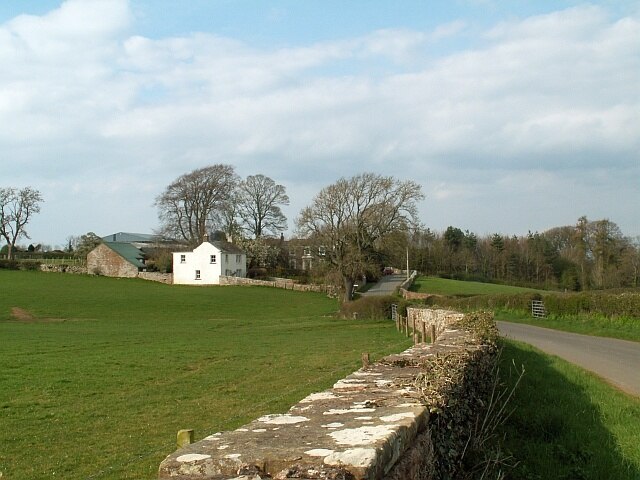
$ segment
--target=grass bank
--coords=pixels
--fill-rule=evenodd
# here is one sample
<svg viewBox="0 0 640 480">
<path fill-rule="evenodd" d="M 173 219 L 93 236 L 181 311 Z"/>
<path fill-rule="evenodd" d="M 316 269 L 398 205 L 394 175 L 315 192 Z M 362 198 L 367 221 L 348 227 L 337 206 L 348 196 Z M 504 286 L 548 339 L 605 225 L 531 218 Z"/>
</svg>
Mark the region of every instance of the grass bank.
<svg viewBox="0 0 640 480">
<path fill-rule="evenodd" d="M 547 328 L 588 335 L 607 337 L 640 342 L 640 319 L 624 317 L 610 317 L 591 315 L 558 316 L 550 315 L 545 318 L 534 318 L 527 312 L 515 310 L 502 310 L 498 309 L 495 313 L 496 320 L 527 324 Z"/>
<path fill-rule="evenodd" d="M 310 392 L 322 390 L 359 366 L 361 352 L 368 351 L 375 357 L 406 348 L 410 342 L 399 335 L 390 321 L 336 320 L 333 316 L 338 303 L 322 295 L 259 287 L 197 287 L 171 286 L 136 280 L 48 273 L 0 270 L 0 359 L 0 471 L 10 480 L 42 478 L 89 479 L 154 479 L 160 460 L 175 448 L 175 433 L 182 428 L 195 428 L 197 440 L 216 431 L 235 428 L 262 414 L 281 412 Z"/>
<path fill-rule="evenodd" d="M 520 462 L 508 478 L 528 480 L 565 479 L 593 479 L 634 480 L 640 478 L 640 400 L 613 389 L 591 374 L 554 356 L 549 356 L 534 348 L 519 342 L 505 341 L 501 362 L 501 371 L 508 385 L 515 381 L 514 365 L 519 369 L 524 366 L 525 374 L 509 406 L 515 411 L 499 433 L 506 436 L 505 448 Z"/>
</svg>

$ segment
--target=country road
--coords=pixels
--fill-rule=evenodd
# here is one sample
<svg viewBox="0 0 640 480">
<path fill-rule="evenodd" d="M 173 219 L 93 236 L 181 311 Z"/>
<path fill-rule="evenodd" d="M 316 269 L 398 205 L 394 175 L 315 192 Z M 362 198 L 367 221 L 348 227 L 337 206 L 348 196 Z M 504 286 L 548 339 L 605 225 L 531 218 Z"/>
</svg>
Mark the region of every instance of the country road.
<svg viewBox="0 0 640 480">
<path fill-rule="evenodd" d="M 366 296 L 375 296 L 392 295 L 396 289 L 406 280 L 406 275 L 393 274 L 395 275 L 388 275 L 384 276 L 373 286 L 367 291 L 362 293 L 361 295 Z"/>
<path fill-rule="evenodd" d="M 502 336 L 531 344 L 544 352 L 558 356 L 598 375 L 611 384 L 632 395 L 640 396 L 640 343 L 636 342 L 577 334 L 515 323 L 498 321 L 498 327 Z"/>
</svg>

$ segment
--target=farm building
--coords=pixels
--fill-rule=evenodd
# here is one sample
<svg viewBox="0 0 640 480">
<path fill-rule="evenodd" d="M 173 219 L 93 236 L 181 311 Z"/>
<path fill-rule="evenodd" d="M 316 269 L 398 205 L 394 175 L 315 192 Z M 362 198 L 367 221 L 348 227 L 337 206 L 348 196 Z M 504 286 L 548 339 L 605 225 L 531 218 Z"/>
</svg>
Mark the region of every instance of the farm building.
<svg viewBox="0 0 640 480">
<path fill-rule="evenodd" d="M 225 241 L 210 241 L 206 235 L 203 243 L 191 251 L 173 252 L 173 283 L 191 285 L 215 285 L 220 283 L 220 276 L 229 276 L 246 277 L 247 254 L 236 245 Z"/>
<path fill-rule="evenodd" d="M 133 278 L 138 276 L 139 272 L 146 270 L 145 260 L 145 256 L 144 252 L 130 243 L 118 242 L 103 242 L 87 254 L 87 269 L 88 273 L 114 277 L 126 277 Z"/>
</svg>

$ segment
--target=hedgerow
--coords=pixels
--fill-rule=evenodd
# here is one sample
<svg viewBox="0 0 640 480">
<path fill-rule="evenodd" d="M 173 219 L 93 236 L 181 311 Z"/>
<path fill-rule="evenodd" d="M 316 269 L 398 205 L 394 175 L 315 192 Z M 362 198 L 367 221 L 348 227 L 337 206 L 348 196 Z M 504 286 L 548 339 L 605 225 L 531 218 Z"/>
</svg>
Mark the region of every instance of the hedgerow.
<svg viewBox="0 0 640 480">
<path fill-rule="evenodd" d="M 548 313 L 559 316 L 568 315 L 601 315 L 605 317 L 623 317 L 640 318 L 640 292 L 611 293 L 599 291 L 591 291 L 575 293 L 535 293 L 484 295 L 462 298 L 442 297 L 432 298 L 427 301 L 431 304 L 465 310 L 471 310 L 480 308 L 491 309 L 503 309 L 529 311 L 533 300 L 542 300 Z"/>
</svg>

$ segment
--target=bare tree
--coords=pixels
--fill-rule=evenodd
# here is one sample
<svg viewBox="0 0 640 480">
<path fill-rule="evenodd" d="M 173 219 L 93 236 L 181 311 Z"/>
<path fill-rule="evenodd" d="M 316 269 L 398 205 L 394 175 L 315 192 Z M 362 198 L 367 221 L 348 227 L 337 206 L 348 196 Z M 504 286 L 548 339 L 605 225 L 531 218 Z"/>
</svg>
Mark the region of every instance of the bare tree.
<svg viewBox="0 0 640 480">
<path fill-rule="evenodd" d="M 40 211 L 40 203 L 44 201 L 39 191 L 30 187 L 19 189 L 9 187 L 7 188 L 0 188 L 0 235 L 6 240 L 8 247 L 8 259 L 13 258 L 13 250 L 18 239 L 22 237 L 30 238 L 25 228 L 32 216 Z"/>
<path fill-rule="evenodd" d="M 166 235 L 182 239 L 193 245 L 198 244 L 206 233 L 214 229 L 220 222 L 220 217 L 233 193 L 238 182 L 233 166 L 220 164 L 217 164 L 195 170 L 179 177 L 165 189 L 163 193 L 157 197 L 155 204 L 158 209 L 162 233 Z"/>
<path fill-rule="evenodd" d="M 275 235 L 287 229 L 287 219 L 281 210 L 280 206 L 290 204 L 284 185 L 277 184 L 271 178 L 260 174 L 253 176 L 249 176 L 238 185 L 238 213 L 243 229 L 255 238 L 271 234 Z"/>
<path fill-rule="evenodd" d="M 297 221 L 297 226 L 299 234 L 326 248 L 326 257 L 342 277 L 344 290 L 344 301 L 351 301 L 354 281 L 368 271 L 378 268 L 379 255 L 380 249 L 388 236 L 397 232 L 408 232 L 412 226 L 417 224 L 417 202 L 424 198 L 420 185 L 412 181 L 400 181 L 392 177 L 387 177 L 370 173 L 366 173 L 347 179 L 343 178 L 319 192 L 311 205 L 303 209 Z"/>
</svg>

